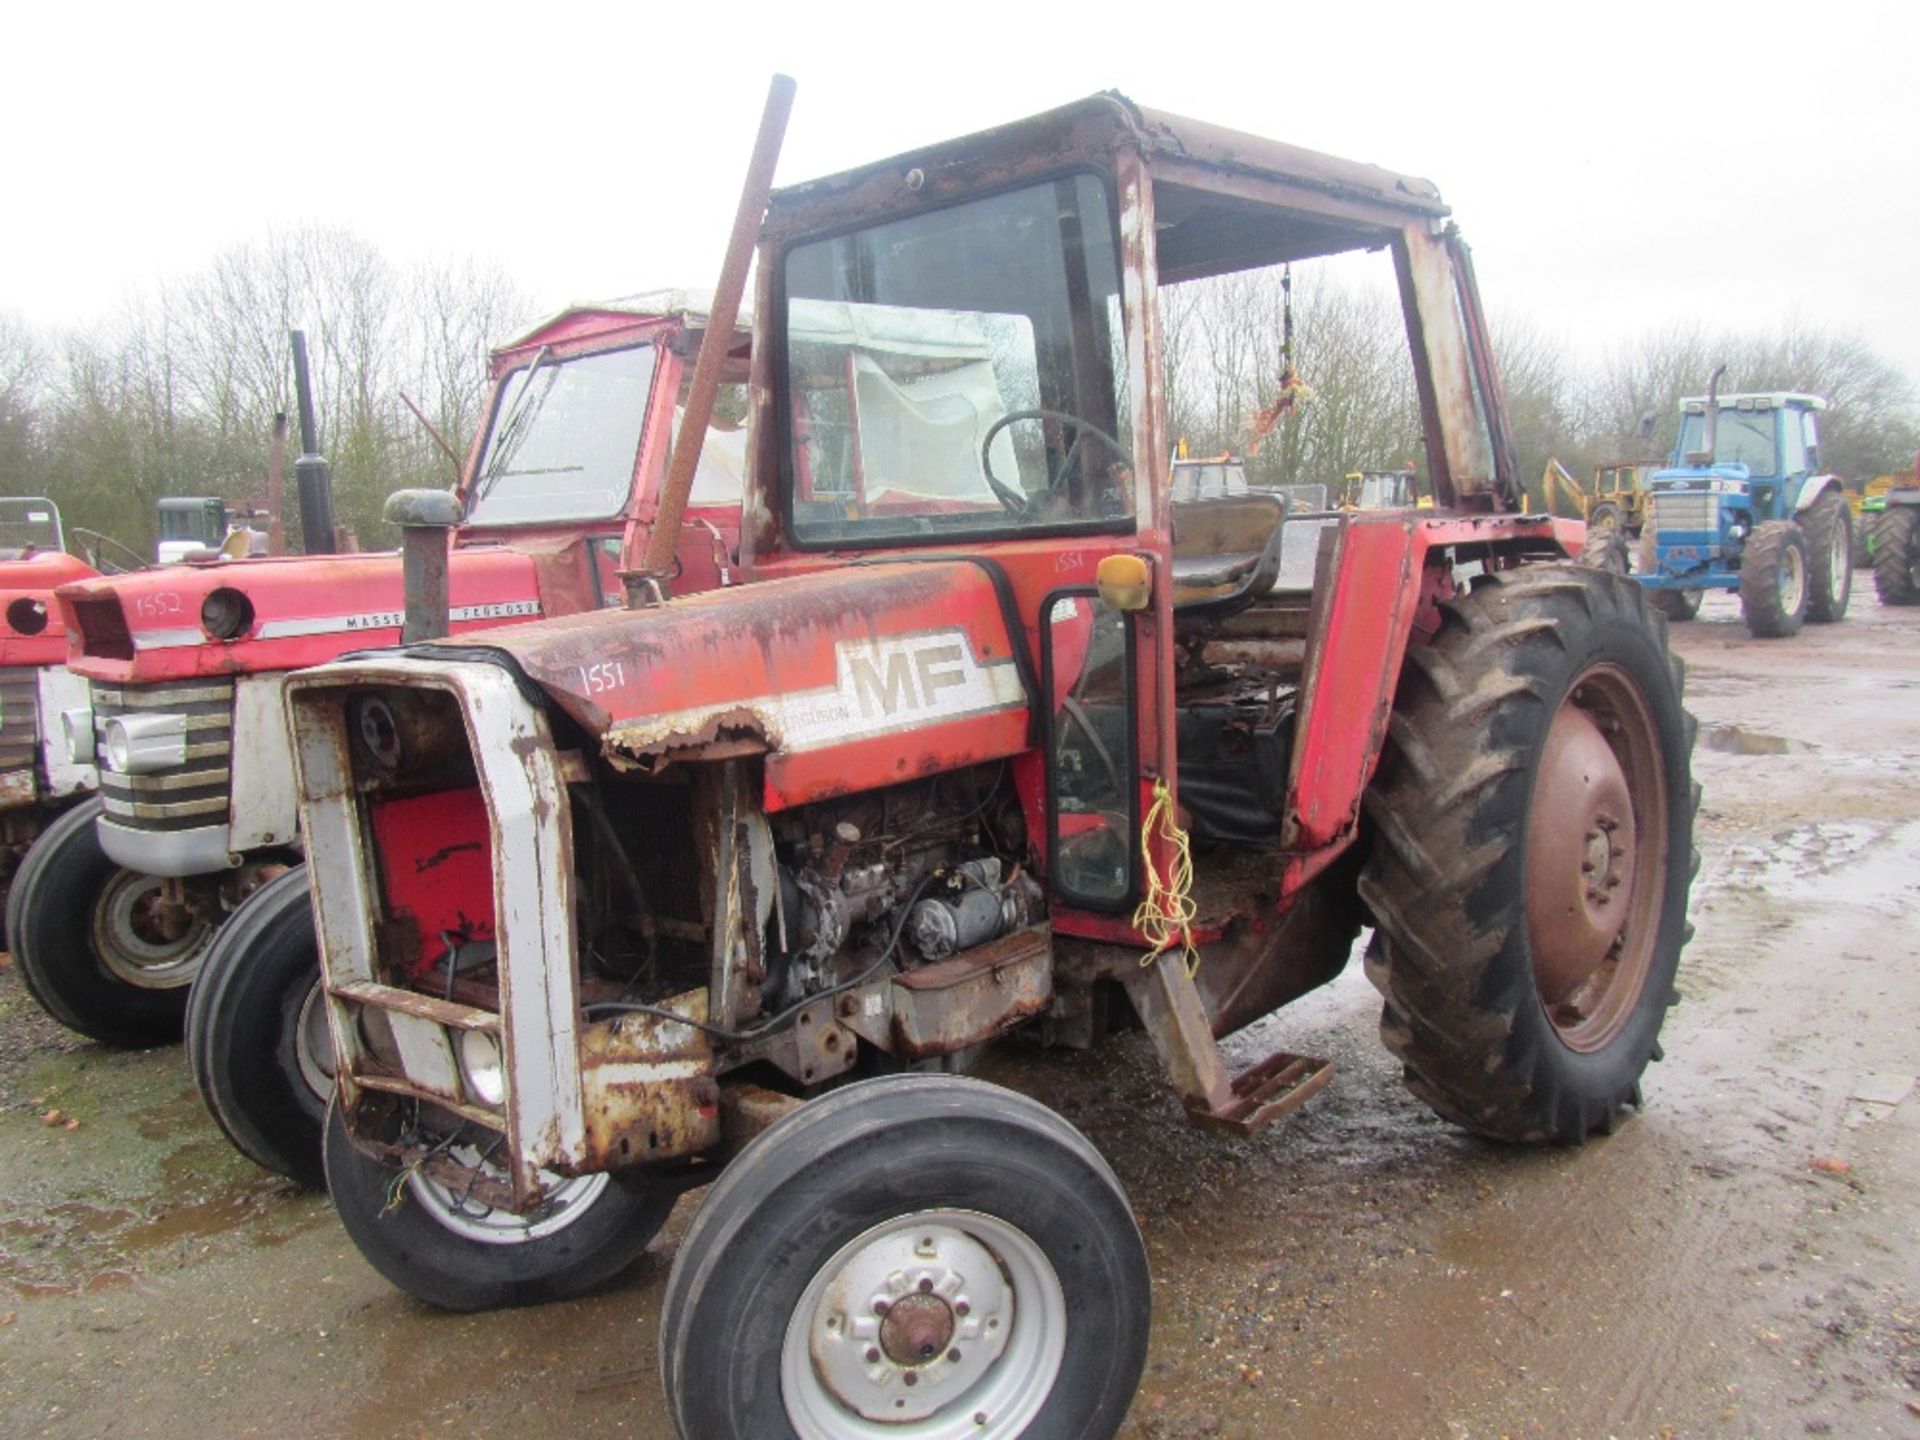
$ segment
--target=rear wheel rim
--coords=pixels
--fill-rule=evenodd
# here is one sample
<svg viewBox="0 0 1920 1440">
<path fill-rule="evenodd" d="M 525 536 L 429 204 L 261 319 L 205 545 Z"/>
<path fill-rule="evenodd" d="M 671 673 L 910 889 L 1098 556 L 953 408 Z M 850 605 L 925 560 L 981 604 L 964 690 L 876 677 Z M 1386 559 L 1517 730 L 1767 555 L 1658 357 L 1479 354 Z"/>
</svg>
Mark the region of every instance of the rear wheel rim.
<svg viewBox="0 0 1920 1440">
<path fill-rule="evenodd" d="M 1664 768 L 1655 720 L 1640 690 L 1624 670 L 1602 663 L 1581 674 L 1554 715 L 1542 750 L 1529 809 L 1525 872 L 1527 926 L 1534 981 L 1544 1011 L 1560 1041 L 1580 1053 L 1599 1051 L 1617 1039 L 1634 1013 L 1650 971 L 1664 908 L 1668 823 Z"/>
<path fill-rule="evenodd" d="M 1043 1406 L 1060 1372 L 1068 1322 L 1063 1288 L 1049 1259 L 1030 1235 L 1005 1221 L 976 1211 L 926 1210 L 884 1221 L 848 1242 L 815 1273 L 792 1312 L 781 1349 L 781 1388 L 786 1417 L 802 1440 L 885 1436 L 905 1440 L 957 1440 L 964 1436 L 1008 1440 L 1023 1433 Z"/>
<path fill-rule="evenodd" d="M 212 928 L 203 919 L 195 918 L 181 936 L 169 939 L 157 924 L 154 905 L 165 882 L 160 878 L 120 869 L 113 875 L 95 903 L 91 927 L 95 952 L 105 971 L 124 984 L 143 990 L 177 989 L 190 983 L 199 969 L 202 948 Z"/>
<path fill-rule="evenodd" d="M 1836 518 L 1833 530 L 1829 571 L 1832 577 L 1832 594 L 1836 599 L 1845 592 L 1850 578 L 1852 543 L 1848 528 L 1842 519 Z"/>
</svg>

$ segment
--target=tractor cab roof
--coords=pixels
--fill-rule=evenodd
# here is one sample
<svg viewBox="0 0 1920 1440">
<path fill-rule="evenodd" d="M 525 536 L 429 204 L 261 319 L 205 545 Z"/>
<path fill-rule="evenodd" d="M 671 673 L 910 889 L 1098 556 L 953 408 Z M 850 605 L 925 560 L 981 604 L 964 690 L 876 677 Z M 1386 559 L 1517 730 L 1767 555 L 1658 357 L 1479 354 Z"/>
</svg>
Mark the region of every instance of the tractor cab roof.
<svg viewBox="0 0 1920 1440">
<path fill-rule="evenodd" d="M 1798 408 L 1822 412 L 1828 408 L 1827 401 L 1821 397 L 1800 392 L 1744 392 L 1719 395 L 1718 404 L 1721 409 L 1756 410 Z M 1707 403 L 1707 396 L 1685 397 L 1678 403 L 1682 413 L 1704 413 Z"/>
<path fill-rule="evenodd" d="M 773 192 L 763 236 L 776 242 L 1000 187 L 1076 169 L 1111 169 L 1117 154 L 1138 155 L 1155 176 L 1160 277 L 1167 282 L 1344 251 L 1369 242 L 1360 232 L 1397 230 L 1419 216 L 1437 220 L 1450 213 L 1431 181 L 1139 106 L 1118 92 L 1106 92 L 1030 117 Z M 1274 206 L 1300 212 L 1284 227 L 1273 224 Z"/>
</svg>

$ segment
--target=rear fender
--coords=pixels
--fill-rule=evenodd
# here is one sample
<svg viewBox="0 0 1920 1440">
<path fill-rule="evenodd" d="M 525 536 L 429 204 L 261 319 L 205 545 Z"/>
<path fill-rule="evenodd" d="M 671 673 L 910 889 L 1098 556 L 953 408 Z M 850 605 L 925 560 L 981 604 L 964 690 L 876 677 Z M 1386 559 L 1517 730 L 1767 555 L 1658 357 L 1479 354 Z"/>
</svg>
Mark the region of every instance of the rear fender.
<svg viewBox="0 0 1920 1440">
<path fill-rule="evenodd" d="M 1829 474 L 1809 476 L 1801 485 L 1795 504 L 1795 514 L 1803 513 L 1827 493 L 1844 493 L 1840 476 Z"/>
<path fill-rule="evenodd" d="M 1498 566 L 1527 558 L 1562 559 L 1578 548 L 1584 526 L 1543 517 L 1447 517 L 1424 520 L 1403 512 L 1358 517 L 1327 532 L 1319 558 L 1282 835 L 1283 846 L 1294 855 L 1282 888 L 1297 890 L 1354 840 L 1363 796 L 1377 766 L 1407 646 L 1437 630 L 1439 603 L 1453 594 L 1454 570 L 1441 553 L 1452 550 L 1457 560 L 1481 559 Z"/>
</svg>

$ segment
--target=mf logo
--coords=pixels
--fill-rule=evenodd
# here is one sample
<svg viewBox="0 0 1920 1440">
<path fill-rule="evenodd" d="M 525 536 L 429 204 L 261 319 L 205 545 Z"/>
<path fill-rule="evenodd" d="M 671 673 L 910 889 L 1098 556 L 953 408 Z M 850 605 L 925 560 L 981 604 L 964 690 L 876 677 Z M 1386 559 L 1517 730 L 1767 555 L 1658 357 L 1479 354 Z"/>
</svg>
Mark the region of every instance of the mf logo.
<svg viewBox="0 0 1920 1440">
<path fill-rule="evenodd" d="M 858 713 L 865 719 L 888 719 L 906 713 L 938 708 L 941 691 L 968 685 L 967 651 L 959 641 L 942 640 L 909 647 L 882 646 L 868 652 L 849 652 L 845 658 Z"/>
</svg>

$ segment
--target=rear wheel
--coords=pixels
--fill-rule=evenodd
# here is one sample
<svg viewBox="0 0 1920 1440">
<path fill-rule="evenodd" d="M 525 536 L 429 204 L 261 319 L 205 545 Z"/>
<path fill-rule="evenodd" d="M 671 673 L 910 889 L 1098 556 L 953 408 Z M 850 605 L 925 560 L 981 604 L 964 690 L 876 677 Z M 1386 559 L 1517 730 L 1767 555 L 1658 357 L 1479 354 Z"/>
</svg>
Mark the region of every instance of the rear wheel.
<svg viewBox="0 0 1920 1440">
<path fill-rule="evenodd" d="M 1810 592 L 1807 537 L 1798 524 L 1790 521 L 1766 521 L 1757 526 L 1746 544 L 1741 563 L 1739 590 L 1743 615 L 1751 634 L 1758 638 L 1787 638 L 1797 633 L 1807 615 Z"/>
<path fill-rule="evenodd" d="M 1831 489 L 1810 506 L 1801 520 L 1808 548 L 1808 581 L 1807 620 L 1817 623 L 1833 623 L 1843 618 L 1849 606 L 1853 574 L 1853 519 L 1842 494 Z"/>
<path fill-rule="evenodd" d="M 236 909 L 214 939 L 192 991 L 186 1019 L 187 1054 L 196 1088 L 221 1129 L 241 1152 L 258 1165 L 315 1189 L 324 1188 L 323 1143 L 326 1106 L 332 1090 L 334 1062 L 321 992 L 319 954 L 303 866 L 271 880 Z"/>
<path fill-rule="evenodd" d="M 1083 1136 L 1042 1105 L 994 1086 L 950 1076 L 912 1075 L 853 1084 L 802 1107 L 758 1137 L 718 1179 L 681 1243 L 663 1306 L 661 1352 L 666 1395 L 679 1434 L 703 1440 L 889 1435 L 914 1440 L 938 1437 L 1111 1436 L 1124 1418 L 1144 1365 L 1151 1297 L 1146 1256 L 1130 1207 L 1110 1169 Z"/>
<path fill-rule="evenodd" d="M 1590 522 L 1583 546 L 1578 556 L 1578 563 L 1590 567 L 1610 570 L 1625 575 L 1631 570 L 1629 545 L 1626 537 L 1619 528 L 1616 513 L 1611 520 Z"/>
<path fill-rule="evenodd" d="M 336 1099 L 329 1104 L 325 1138 L 325 1173 L 329 1194 L 344 1226 L 364 1257 L 393 1284 L 428 1303 L 447 1310 L 468 1311 L 541 1303 L 578 1296 L 618 1276 L 642 1254 L 671 1212 L 676 1193 L 596 1173 L 556 1182 L 546 1201 L 530 1216 L 499 1208 L 479 1198 L 505 1183 L 505 1170 L 490 1157 L 501 1137 L 475 1127 L 442 1137 L 434 1147 L 434 1165 L 401 1166 L 363 1151 L 353 1142 Z M 398 1139 L 400 1105 L 388 1112 Z"/>
<path fill-rule="evenodd" d="M 1695 724 L 1681 706 L 1681 669 L 1637 586 L 1599 571 L 1543 565 L 1493 577 L 1445 608 L 1440 635 L 1409 653 L 1368 811 L 1377 836 L 1360 888 L 1377 921 L 1366 970 L 1385 998 L 1381 1030 L 1411 1089 L 1445 1118 L 1496 1139 L 1577 1143 L 1634 1103 L 1674 992 L 1693 868 L 1691 753 Z"/>
<path fill-rule="evenodd" d="M 1901 606 L 1920 604 L 1920 504 L 1889 504 L 1878 518 L 1873 533 L 1875 556 L 1875 583 L 1878 599 L 1882 604 Z"/>
<path fill-rule="evenodd" d="M 198 915 L 181 924 L 170 921 L 159 907 L 163 880 L 120 868 L 102 850 L 95 830 L 102 803 L 96 798 L 71 809 L 51 824 L 32 847 L 15 876 L 7 910 L 9 947 L 30 992 L 54 1018 L 73 1030 L 108 1044 L 135 1048 L 179 1039 L 190 986 L 215 927 Z"/>
</svg>

